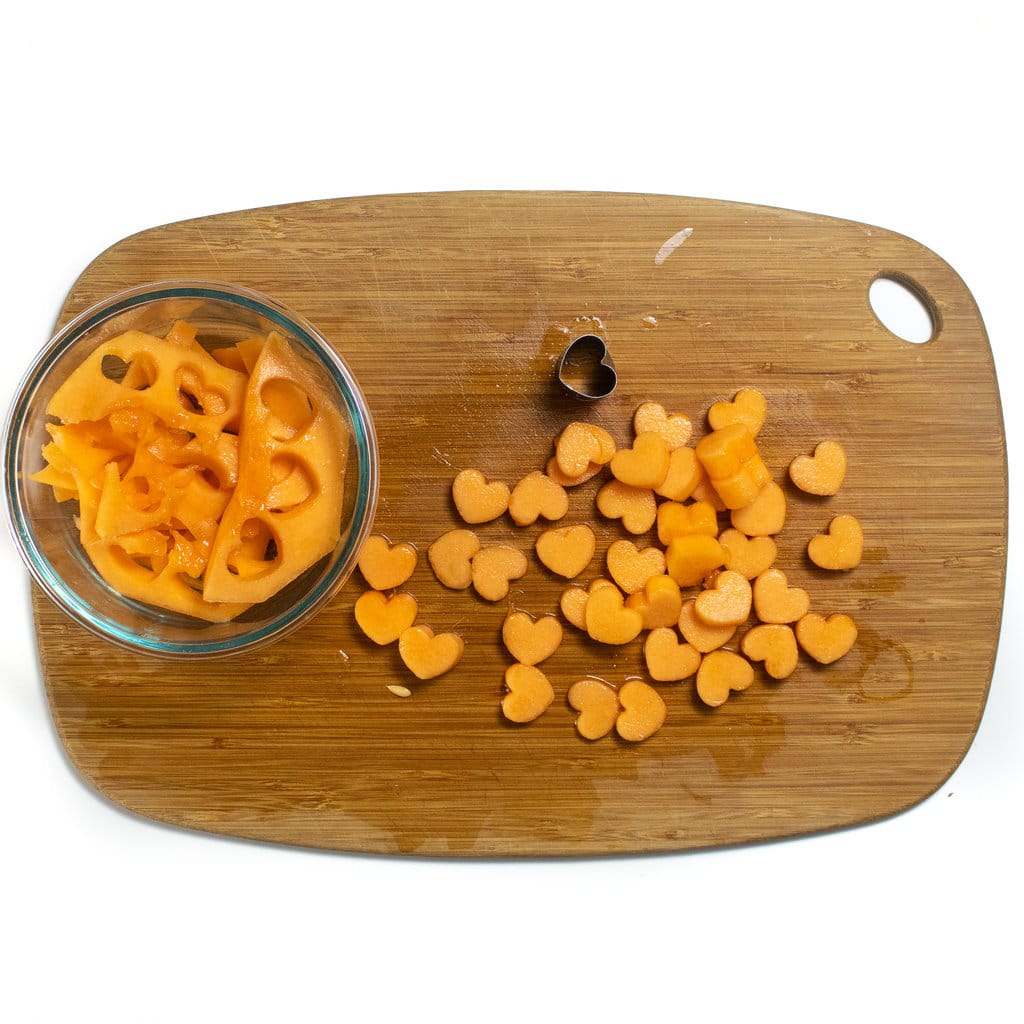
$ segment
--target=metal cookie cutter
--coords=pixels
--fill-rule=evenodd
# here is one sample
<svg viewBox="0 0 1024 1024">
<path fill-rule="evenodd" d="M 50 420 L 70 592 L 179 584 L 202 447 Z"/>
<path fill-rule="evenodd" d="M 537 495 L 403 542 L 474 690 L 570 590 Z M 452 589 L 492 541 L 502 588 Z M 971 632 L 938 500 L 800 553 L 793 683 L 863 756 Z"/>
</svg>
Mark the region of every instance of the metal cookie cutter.
<svg viewBox="0 0 1024 1024">
<path fill-rule="evenodd" d="M 578 400 L 593 401 L 610 395 L 617 386 L 618 378 L 614 363 L 604 339 L 596 335 L 588 334 L 575 339 L 564 349 L 557 366 L 557 378 L 562 389 Z"/>
</svg>

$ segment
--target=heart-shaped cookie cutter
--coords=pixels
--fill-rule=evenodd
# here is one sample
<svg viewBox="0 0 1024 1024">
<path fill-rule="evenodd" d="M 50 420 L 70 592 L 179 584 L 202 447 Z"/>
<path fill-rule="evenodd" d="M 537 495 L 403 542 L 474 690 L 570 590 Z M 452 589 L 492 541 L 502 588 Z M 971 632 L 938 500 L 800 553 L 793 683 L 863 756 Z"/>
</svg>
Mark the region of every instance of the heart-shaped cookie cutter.
<svg viewBox="0 0 1024 1024">
<path fill-rule="evenodd" d="M 564 350 L 558 362 L 556 373 L 560 387 L 573 397 L 582 401 L 594 401 L 608 396 L 615 390 L 618 380 L 617 372 L 605 340 L 597 335 L 589 334 L 575 338 Z"/>
</svg>

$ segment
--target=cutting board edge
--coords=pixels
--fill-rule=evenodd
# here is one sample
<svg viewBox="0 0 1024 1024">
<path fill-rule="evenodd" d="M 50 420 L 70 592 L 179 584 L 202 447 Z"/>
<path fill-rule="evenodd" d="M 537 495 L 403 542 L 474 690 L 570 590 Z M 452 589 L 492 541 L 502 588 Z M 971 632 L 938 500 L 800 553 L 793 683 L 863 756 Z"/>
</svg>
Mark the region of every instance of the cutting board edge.
<svg viewBox="0 0 1024 1024">
<path fill-rule="evenodd" d="M 55 736 L 71 774 L 85 791 L 116 813 L 146 825 L 224 840 L 319 854 L 444 863 L 530 861 L 567 862 L 598 859 L 673 856 L 752 848 L 768 844 L 820 838 L 883 823 L 912 812 L 940 792 L 960 767 L 976 736 L 972 735 L 962 756 L 937 781 L 928 784 L 924 791 L 892 807 L 867 815 L 833 823 L 793 830 L 765 831 L 748 838 L 716 840 L 713 836 L 693 843 L 624 844 L 620 846 L 595 841 L 560 846 L 554 842 L 529 848 L 520 841 L 486 844 L 482 850 L 453 850 L 446 852 L 395 849 L 391 843 L 337 843 L 306 841 L 272 835 L 221 828 L 189 821 L 186 816 L 176 817 L 151 813 L 112 793 L 83 767 L 67 744 L 56 721 L 51 715 Z"/>
<path fill-rule="evenodd" d="M 196 224 L 254 214 L 271 214 L 300 207 L 324 207 L 395 200 L 410 201 L 438 199 L 530 197 L 550 201 L 562 198 L 586 198 L 653 199 L 686 203 L 709 204 L 719 208 L 741 208 L 749 211 L 801 218 L 868 230 L 902 242 L 918 250 L 955 277 L 971 300 L 981 320 L 986 342 L 988 338 L 979 307 L 969 287 L 955 267 L 930 246 L 912 236 L 885 226 L 848 217 L 746 200 L 733 201 L 715 197 L 660 192 L 650 193 L 631 190 L 508 189 L 456 189 L 446 190 L 410 191 L 391 193 L 371 193 L 292 200 L 248 207 L 241 207 L 177 219 L 145 227 L 121 236 L 98 252 L 76 277 L 65 296 L 57 320 L 58 325 L 69 313 L 69 308 L 77 310 L 74 291 L 92 269 L 112 253 L 148 236 Z M 879 271 L 879 276 L 906 277 L 896 267 Z M 138 284 L 148 283 L 141 279 Z"/>
</svg>

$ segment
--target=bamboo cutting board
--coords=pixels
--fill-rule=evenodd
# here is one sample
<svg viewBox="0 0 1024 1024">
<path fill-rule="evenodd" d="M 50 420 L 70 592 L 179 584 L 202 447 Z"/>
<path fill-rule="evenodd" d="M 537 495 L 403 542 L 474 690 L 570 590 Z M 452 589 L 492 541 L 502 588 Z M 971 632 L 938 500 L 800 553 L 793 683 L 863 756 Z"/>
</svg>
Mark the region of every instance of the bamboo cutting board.
<svg viewBox="0 0 1024 1024">
<path fill-rule="evenodd" d="M 53 717 L 67 754 L 84 779 L 115 803 L 148 818 L 214 833 L 332 849 L 441 855 L 558 855 L 684 849 L 794 835 L 874 820 L 909 807 L 935 791 L 958 764 L 976 732 L 991 679 L 1001 613 L 1007 530 L 1005 445 L 993 363 L 981 317 L 964 283 L 938 256 L 904 237 L 857 223 L 761 207 L 664 196 L 572 193 L 449 193 L 314 202 L 207 217 L 144 231 L 100 254 L 73 286 L 60 320 L 121 288 L 158 279 L 203 278 L 257 288 L 308 317 L 344 355 L 366 392 L 379 432 L 382 475 L 376 530 L 425 548 L 456 522 L 449 485 L 457 470 L 471 466 L 511 483 L 546 463 L 554 435 L 573 418 L 591 418 L 628 444 L 632 411 L 646 399 L 691 416 L 701 431 L 709 404 L 753 385 L 768 397 L 769 417 L 758 443 L 780 482 L 791 459 L 829 436 L 844 442 L 851 462 L 844 489 L 832 499 L 812 499 L 788 487 L 789 511 L 777 562 L 820 610 L 851 613 L 861 633 L 852 653 L 826 669 L 806 661 L 782 684 L 760 672 L 753 686 L 713 712 L 696 702 L 692 682 L 660 686 L 669 711 L 664 729 L 645 744 L 579 739 L 565 693 L 573 680 L 590 673 L 617 683 L 642 670 L 640 645 L 602 649 L 569 626 L 562 646 L 544 666 L 557 691 L 553 707 L 531 726 L 511 726 L 499 714 L 507 656 L 499 629 L 510 604 L 536 614 L 555 611 L 563 584 L 536 563 L 500 604 L 440 588 L 423 557 L 407 588 L 420 602 L 420 621 L 463 635 L 467 654 L 451 673 L 427 684 L 412 681 L 393 648 L 375 649 L 354 627 L 352 605 L 362 588 L 358 575 L 313 623 L 263 653 L 184 666 L 132 655 L 91 637 L 34 591 L 38 644 Z M 602 331 L 620 374 L 615 394 L 586 406 L 558 392 L 552 373 L 569 335 Z M 938 328 L 931 342 L 916 346 L 892 336 L 871 312 L 867 288 L 880 275 L 900 276 L 923 295 Z M 866 533 L 864 561 L 849 574 L 816 571 L 803 554 L 808 540 L 841 511 L 858 515 Z M 594 514 L 595 481 L 574 490 L 568 522 L 596 522 L 599 550 L 581 583 L 602 573 L 604 550 L 625 532 Z M 483 541 L 505 540 L 530 553 L 540 527 L 515 528 L 507 518 L 476 529 Z M 388 684 L 409 685 L 411 697 L 395 697 Z"/>
</svg>

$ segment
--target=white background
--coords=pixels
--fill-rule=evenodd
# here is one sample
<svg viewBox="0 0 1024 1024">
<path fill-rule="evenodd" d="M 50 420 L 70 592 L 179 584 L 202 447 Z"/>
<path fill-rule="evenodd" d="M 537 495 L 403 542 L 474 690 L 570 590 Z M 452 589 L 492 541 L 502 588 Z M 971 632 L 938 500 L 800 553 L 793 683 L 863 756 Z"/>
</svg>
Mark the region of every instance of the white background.
<svg viewBox="0 0 1024 1024">
<path fill-rule="evenodd" d="M 372 4 L 165 2 L 21 3 L 5 14 L 0 45 L 4 404 L 31 357 L 48 337 L 64 294 L 91 259 L 124 236 L 168 221 L 276 203 L 389 192 L 484 188 L 591 189 L 657 192 L 761 203 L 844 217 L 897 230 L 934 249 L 961 273 L 985 316 L 1000 378 L 1011 463 L 1011 508 L 1021 499 L 1021 205 L 1019 32 L 1010 3 L 678 4 Z M 1012 536 L 1003 633 L 987 711 L 966 761 L 932 799 L 893 820 L 840 833 L 729 851 L 560 863 L 450 863 L 309 853 L 178 832 L 129 817 L 93 796 L 68 768 L 51 728 L 32 643 L 27 580 L 5 531 L 0 547 L 4 633 L 0 646 L 0 1020 L 54 1022 L 657 1020 L 1019 1020 L 1024 786 L 1020 548 Z"/>
</svg>

